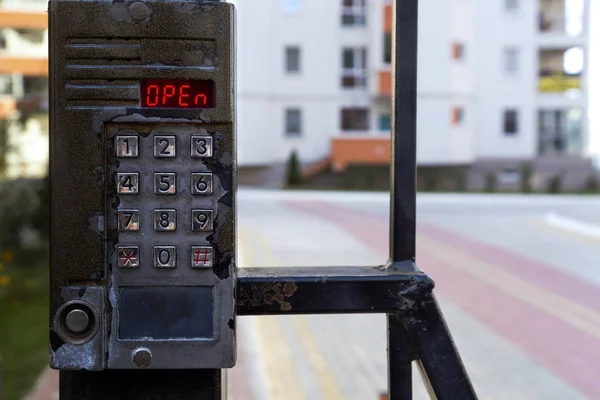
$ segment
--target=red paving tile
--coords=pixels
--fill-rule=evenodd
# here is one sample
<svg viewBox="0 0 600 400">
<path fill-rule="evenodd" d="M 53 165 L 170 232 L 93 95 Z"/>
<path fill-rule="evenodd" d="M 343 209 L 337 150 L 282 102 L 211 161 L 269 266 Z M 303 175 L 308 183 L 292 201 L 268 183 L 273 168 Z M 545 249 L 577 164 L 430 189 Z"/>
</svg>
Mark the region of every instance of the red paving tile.
<svg viewBox="0 0 600 400">
<path fill-rule="evenodd" d="M 418 246 L 418 265 L 436 280 L 436 292 L 452 302 L 476 319 L 575 388 L 594 399 L 600 398 L 600 382 L 597 375 L 600 370 L 600 339 L 576 328 L 565 321 L 505 292 L 498 287 L 482 281 L 473 275 L 452 265 L 452 261 L 445 261 L 436 256 L 435 249 Z M 419 234 L 439 241 L 462 252 L 488 262 L 494 266 L 521 278 L 525 281 L 593 309 L 597 309 L 600 296 L 600 288 L 560 272 L 549 266 L 463 236 L 432 226 L 419 224 Z M 304 211 L 336 224 L 370 248 L 384 256 L 388 254 L 388 221 L 382 217 L 361 215 L 355 211 L 324 202 L 285 202 L 288 206 Z"/>
</svg>

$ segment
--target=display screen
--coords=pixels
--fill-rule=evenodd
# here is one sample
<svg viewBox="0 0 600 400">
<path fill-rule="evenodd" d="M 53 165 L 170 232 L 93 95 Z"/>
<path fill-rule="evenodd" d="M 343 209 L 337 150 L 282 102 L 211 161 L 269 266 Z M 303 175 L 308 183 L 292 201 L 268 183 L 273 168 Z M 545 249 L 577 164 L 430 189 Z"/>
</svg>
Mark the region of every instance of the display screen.
<svg viewBox="0 0 600 400">
<path fill-rule="evenodd" d="M 211 80 L 187 80 L 165 79 L 147 79 L 141 81 L 141 92 L 142 106 L 149 108 L 214 108 L 215 98 L 214 82 Z"/>
</svg>

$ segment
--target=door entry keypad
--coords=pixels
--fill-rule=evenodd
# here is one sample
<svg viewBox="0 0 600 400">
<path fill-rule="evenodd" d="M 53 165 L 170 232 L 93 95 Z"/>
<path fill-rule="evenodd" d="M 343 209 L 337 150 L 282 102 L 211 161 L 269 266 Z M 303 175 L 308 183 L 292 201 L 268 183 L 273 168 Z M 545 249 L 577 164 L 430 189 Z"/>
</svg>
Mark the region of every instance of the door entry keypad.
<svg viewBox="0 0 600 400">
<path fill-rule="evenodd" d="M 108 204 L 117 204 L 108 226 L 115 226 L 118 234 L 114 261 L 118 270 L 161 271 L 184 269 L 191 271 L 178 276 L 187 276 L 194 271 L 211 269 L 215 258 L 214 249 L 209 240 L 214 233 L 218 207 L 213 195 L 215 191 L 215 177 L 208 167 L 213 161 L 216 138 L 205 129 L 178 125 L 171 128 L 167 126 L 141 129 L 135 127 L 113 128 L 107 133 L 108 155 L 113 158 L 112 166 L 114 181 L 109 181 L 109 189 L 116 198 Z"/>
</svg>

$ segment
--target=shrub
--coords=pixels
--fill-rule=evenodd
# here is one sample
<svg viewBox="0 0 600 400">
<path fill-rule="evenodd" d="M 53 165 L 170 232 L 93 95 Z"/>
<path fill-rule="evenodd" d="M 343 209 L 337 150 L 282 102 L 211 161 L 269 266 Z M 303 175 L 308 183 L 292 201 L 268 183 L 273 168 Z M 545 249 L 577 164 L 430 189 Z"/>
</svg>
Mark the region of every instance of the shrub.
<svg viewBox="0 0 600 400">
<path fill-rule="evenodd" d="M 530 162 L 526 162 L 521 164 L 521 175 L 520 173 L 521 180 L 520 185 L 521 183 L 521 192 L 524 193 L 531 193 L 532 191 L 531 181 L 532 175 L 533 169 L 532 171 L 532 166 Z"/>
<path fill-rule="evenodd" d="M 598 193 L 600 189 L 600 183 L 596 174 L 592 173 L 587 179 L 585 185 L 585 191 L 588 193 Z"/>
<path fill-rule="evenodd" d="M 547 188 L 547 192 L 551 194 L 556 194 L 561 193 L 562 189 L 562 177 L 560 174 L 556 174 L 549 179 Z"/>
<path fill-rule="evenodd" d="M 288 186 L 298 185 L 302 183 L 302 175 L 299 161 L 298 156 L 296 151 L 294 149 L 290 155 L 288 159 L 287 165 L 286 182 Z"/>
<path fill-rule="evenodd" d="M 493 172 L 489 172 L 486 174 L 485 181 L 485 191 L 489 193 L 493 193 L 497 191 L 497 184 L 498 180 L 497 179 L 497 175 Z"/>
</svg>

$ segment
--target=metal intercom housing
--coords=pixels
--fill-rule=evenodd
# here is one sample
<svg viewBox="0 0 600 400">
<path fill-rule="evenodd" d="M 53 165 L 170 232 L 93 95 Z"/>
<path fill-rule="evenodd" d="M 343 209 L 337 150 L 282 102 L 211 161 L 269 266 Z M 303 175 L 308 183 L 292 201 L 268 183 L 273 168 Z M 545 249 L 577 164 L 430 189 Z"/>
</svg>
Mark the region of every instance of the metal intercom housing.
<svg viewBox="0 0 600 400">
<path fill-rule="evenodd" d="M 62 370 L 230 368 L 235 364 L 236 215 L 235 210 L 236 169 L 234 60 L 235 12 L 232 4 L 206 1 L 165 1 L 51 0 L 49 4 L 50 71 L 51 281 L 50 366 Z"/>
</svg>

